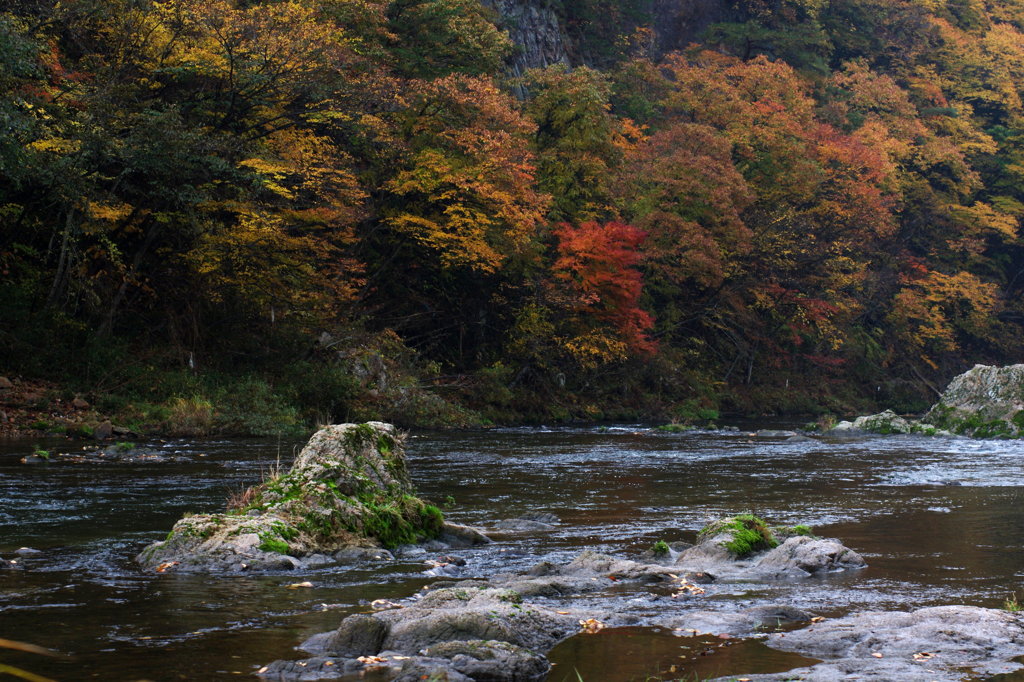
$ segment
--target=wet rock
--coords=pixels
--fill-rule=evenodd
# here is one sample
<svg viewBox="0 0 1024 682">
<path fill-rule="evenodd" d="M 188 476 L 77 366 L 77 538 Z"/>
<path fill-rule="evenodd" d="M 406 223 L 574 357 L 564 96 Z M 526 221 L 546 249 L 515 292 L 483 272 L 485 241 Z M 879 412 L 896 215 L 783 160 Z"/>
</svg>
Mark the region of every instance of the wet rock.
<svg viewBox="0 0 1024 682">
<path fill-rule="evenodd" d="M 81 410 L 86 410 L 91 407 L 90 403 L 84 399 L 80 397 L 76 397 L 71 401 L 71 405 L 74 409 Z"/>
<path fill-rule="evenodd" d="M 979 365 L 953 379 L 939 400 L 922 418 L 921 423 L 960 434 L 983 438 L 1000 436 L 1017 437 L 1024 436 L 1024 363 L 1003 367 Z"/>
<path fill-rule="evenodd" d="M 493 541 L 488 537 L 479 529 L 473 527 L 445 522 L 441 529 L 438 539 L 455 549 L 466 548 L 481 545 L 488 544 Z"/>
<path fill-rule="evenodd" d="M 747 514 L 715 521 L 700 532 L 696 545 L 680 554 L 676 562 L 677 569 L 693 572 L 707 572 L 723 578 L 765 579 L 798 578 L 829 572 L 862 568 L 867 565 L 861 556 L 838 541 L 794 534 L 796 529 L 781 529 L 786 537 L 783 541 L 760 519 Z M 805 532 L 807 527 L 796 527 Z"/>
<path fill-rule="evenodd" d="M 1019 615 L 998 610 L 967 606 L 939 606 L 908 612 L 869 612 L 814 624 L 804 629 L 770 636 L 767 643 L 772 647 L 823 660 L 820 664 L 775 675 L 744 675 L 754 680 L 870 680 L 947 681 L 989 676 L 1023 668 L 1014 658 L 1024 655 L 1024 626 Z"/>
<path fill-rule="evenodd" d="M 28 547 L 22 547 L 13 552 L 17 555 L 23 557 L 34 556 L 38 556 L 44 553 L 40 550 Z"/>
<path fill-rule="evenodd" d="M 299 661 L 276 661 L 259 669 L 256 674 L 263 679 L 278 681 L 300 681 L 304 682 L 309 681 L 331 679 L 337 679 L 344 675 L 360 674 L 368 668 L 365 664 L 355 659 L 341 659 L 330 657 L 317 657 Z"/>
<path fill-rule="evenodd" d="M 755 432 L 754 435 L 760 437 L 783 438 L 789 438 L 798 435 L 795 431 L 785 430 L 773 430 L 763 429 Z"/>
<path fill-rule="evenodd" d="M 110 421 L 104 421 L 93 428 L 93 437 L 98 440 L 109 440 L 113 435 L 113 426 Z"/>
<path fill-rule="evenodd" d="M 544 531 L 554 530 L 554 526 L 548 523 L 520 518 L 515 519 L 508 519 L 499 521 L 492 526 L 498 530 L 517 532 Z"/>
<path fill-rule="evenodd" d="M 747 637 L 766 630 L 773 630 L 785 625 L 809 621 L 812 616 L 804 610 L 784 605 L 765 605 L 735 612 L 706 611 L 702 610 L 685 613 L 665 622 L 666 626 L 679 630 L 698 631 L 694 634 L 727 634 L 733 637 Z"/>
<path fill-rule="evenodd" d="M 802 577 L 835 571 L 859 569 L 866 566 L 864 559 L 857 553 L 834 540 L 798 536 L 789 538 L 779 546 L 766 553 L 757 561 L 756 568 L 761 574 L 781 577 Z"/>
<path fill-rule="evenodd" d="M 551 666 L 545 657 L 522 647 L 506 642 L 496 641 L 470 640 L 447 642 L 427 648 L 426 655 L 433 658 L 450 659 L 452 668 L 474 681 L 501 682 L 530 682 L 544 680 Z"/>
<path fill-rule="evenodd" d="M 414 496 L 406 468 L 402 439 L 393 426 L 377 422 L 328 426 L 317 432 L 299 454 L 290 470 L 249 490 L 247 508 L 233 513 L 184 516 L 174 527 L 166 540 L 149 545 L 136 559 L 148 568 L 174 563 L 174 570 L 210 571 L 246 569 L 282 570 L 301 565 L 294 557 L 307 557 L 314 554 L 336 554 L 340 550 L 352 547 L 398 546 L 447 534 L 464 543 L 474 542 L 479 534 L 462 527 L 445 526 L 440 510 Z M 244 512 L 255 509 L 263 513 L 255 518 Z"/>
<path fill-rule="evenodd" d="M 384 641 L 388 633 L 388 625 L 381 620 L 370 615 L 362 614 L 355 614 L 343 620 L 338 629 L 328 635 L 323 642 L 323 651 L 333 656 L 354 657 L 374 655 L 382 650 Z"/>
<path fill-rule="evenodd" d="M 817 442 L 814 438 L 799 434 L 795 434 L 787 438 L 786 437 L 786 442 Z"/>
<path fill-rule="evenodd" d="M 14 386 L 13 382 L 5 376 L 0 376 L 0 391 L 4 391 L 12 389 Z"/>
<path fill-rule="evenodd" d="M 534 521 L 552 525 L 560 523 L 560 518 L 555 514 L 547 512 L 529 512 L 520 515 L 519 518 L 530 521 Z"/>
<path fill-rule="evenodd" d="M 889 409 L 879 414 L 858 417 L 853 422 L 847 421 L 841 421 L 826 433 L 833 435 L 865 433 L 872 433 L 885 435 L 892 434 L 908 434 L 914 431 L 913 424 Z"/>
<path fill-rule="evenodd" d="M 522 596 L 513 590 L 500 588 L 472 589 L 447 588 L 431 592 L 417 603 L 416 607 L 380 613 L 376 617 L 391 620 L 391 626 L 384 646 L 388 649 L 414 652 L 438 643 L 456 640 L 497 640 L 511 643 L 537 651 L 546 651 L 565 636 L 576 629 L 576 623 L 572 619 L 534 605 L 524 608 Z"/>
<path fill-rule="evenodd" d="M 335 552 L 333 556 L 337 561 L 348 563 L 354 563 L 362 561 L 389 561 L 394 560 L 394 556 L 390 551 L 377 547 L 348 547 Z"/>
<path fill-rule="evenodd" d="M 416 675 L 438 675 L 437 679 L 507 682 L 533 682 L 543 679 L 550 666 L 541 653 L 578 629 L 577 619 L 534 604 L 525 603 L 520 595 L 510 589 L 464 585 L 437 589 L 406 607 L 369 614 L 356 614 L 346 617 L 335 632 L 315 636 L 302 644 L 300 649 L 316 655 L 305 661 L 278 661 L 266 667 L 260 674 L 271 679 L 292 680 L 321 678 L 303 677 L 312 669 L 320 676 L 327 666 L 339 670 L 359 670 L 352 663 L 360 657 L 375 657 L 377 664 L 389 668 L 386 679 L 420 680 Z M 335 665 L 325 666 L 325 660 L 333 660 Z"/>
</svg>

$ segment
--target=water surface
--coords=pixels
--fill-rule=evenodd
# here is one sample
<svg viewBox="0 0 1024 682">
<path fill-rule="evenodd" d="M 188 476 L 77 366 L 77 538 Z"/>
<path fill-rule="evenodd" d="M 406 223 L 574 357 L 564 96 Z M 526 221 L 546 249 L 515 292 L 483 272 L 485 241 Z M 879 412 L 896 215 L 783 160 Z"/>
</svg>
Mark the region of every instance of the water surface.
<svg viewBox="0 0 1024 682">
<path fill-rule="evenodd" d="M 751 436 L 749 423 L 742 432 L 659 433 L 642 427 L 517 429 L 451 434 L 415 434 L 408 442 L 410 470 L 418 488 L 432 500 L 456 499 L 451 519 L 483 526 L 527 512 L 553 512 L 563 521 L 554 532 L 508 538 L 487 548 L 459 552 L 468 562 L 466 577 L 529 567 L 540 557 L 567 561 L 586 547 L 634 557 L 658 540 L 689 540 L 709 519 L 750 510 L 779 524 L 808 523 L 821 535 L 838 537 L 868 560 L 867 570 L 796 583 L 715 585 L 700 604 L 672 608 L 737 608 L 766 603 L 789 603 L 829 617 L 853 611 L 959 603 L 995 607 L 1015 591 L 1024 601 L 1024 515 L 1019 499 L 1024 487 L 1024 443 L 905 436 L 796 442 Z M 0 651 L 0 659 L 62 679 L 227 679 L 248 674 L 275 658 L 300 656 L 293 646 L 378 598 L 406 598 L 434 579 L 423 574 L 422 556 L 386 565 L 322 569 L 308 573 L 217 577 L 142 573 L 131 559 L 147 543 L 161 539 L 184 512 L 219 511 L 228 492 L 258 481 L 266 470 L 290 462 L 296 443 L 239 440 L 154 443 L 188 458 L 177 463 L 27 466 L 18 461 L 37 444 L 52 449 L 71 447 L 67 441 L 34 440 L 0 442 L 0 556 L 8 558 L 22 545 L 42 550 L 41 555 L 18 558 L 23 569 L 0 571 L 0 637 L 26 640 L 74 655 L 72 663 Z M 651 647 L 677 646 L 666 634 L 648 631 L 601 635 L 604 641 Z M 556 671 L 589 657 L 565 644 Z M 709 674 L 678 657 L 677 675 Z M 627 681 L 642 673 L 622 669 L 603 679 Z M 735 660 L 768 659 L 745 649 L 736 649 Z M 286 589 L 299 579 L 314 582 L 313 589 Z"/>
</svg>

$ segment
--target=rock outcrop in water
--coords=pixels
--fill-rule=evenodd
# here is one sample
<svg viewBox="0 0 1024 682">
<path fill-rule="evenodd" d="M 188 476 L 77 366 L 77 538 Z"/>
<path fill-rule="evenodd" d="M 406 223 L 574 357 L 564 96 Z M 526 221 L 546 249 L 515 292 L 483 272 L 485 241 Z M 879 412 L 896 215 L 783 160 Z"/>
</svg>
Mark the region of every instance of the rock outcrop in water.
<svg viewBox="0 0 1024 682">
<path fill-rule="evenodd" d="M 319 564 L 329 561 L 332 553 L 341 561 L 352 547 L 390 547 L 437 539 L 462 547 L 488 540 L 471 529 L 445 524 L 441 510 L 414 495 L 406 468 L 402 438 L 392 425 L 376 422 L 328 426 L 317 432 L 295 459 L 292 469 L 246 491 L 237 502 L 237 508 L 227 513 L 189 515 L 177 522 L 166 539 L 147 547 L 136 559 L 145 566 L 181 570 L 282 570 L 299 566 L 303 557 L 314 557 Z"/>
<path fill-rule="evenodd" d="M 811 615 L 800 609 L 778 604 L 718 612 L 693 608 L 702 603 L 706 592 L 722 587 L 711 574 L 688 570 L 685 550 L 678 565 L 643 563 L 586 550 L 567 564 L 541 560 L 524 573 L 497 574 L 487 579 L 438 584 L 401 604 L 386 603 L 388 610 L 347 616 L 335 631 L 314 636 L 299 647 L 314 657 L 305 660 L 272 662 L 258 673 L 265 678 L 282 681 L 341 678 L 376 671 L 382 679 L 401 680 L 435 679 L 522 682 L 544 679 L 549 667 L 545 654 L 560 640 L 581 632 L 595 632 L 606 626 L 649 625 L 693 633 L 711 633 L 727 637 L 750 636 L 760 627 L 810 621 Z M 751 580 L 803 577 L 819 572 L 864 566 L 863 559 L 839 543 L 798 534 L 804 527 L 770 530 L 759 519 L 756 533 L 764 545 L 752 542 L 749 554 L 739 557 L 733 550 L 752 516 L 742 515 L 711 524 L 693 550 L 702 550 L 699 558 L 715 557 L 709 564 L 724 578 Z"/>
<path fill-rule="evenodd" d="M 1020 615 L 998 610 L 967 606 L 939 606 L 908 612 L 869 612 L 813 624 L 803 629 L 769 636 L 767 643 L 772 647 L 822 660 L 821 664 L 772 675 L 743 675 L 747 679 L 760 681 L 807 680 L 892 680 L 949 682 L 967 679 L 985 679 L 989 676 L 1021 669 L 1021 664 L 1015 660 L 1024 655 L 1024 623 Z"/>
<path fill-rule="evenodd" d="M 939 400 L 922 418 L 920 422 L 956 433 L 980 438 L 1001 436 L 1018 438 L 1024 435 L 1024 363 L 1003 367 L 979 365 L 953 379 Z"/>
<path fill-rule="evenodd" d="M 752 515 L 744 514 L 714 522 L 701 531 L 696 545 L 683 551 L 674 562 L 680 571 L 712 575 L 719 578 L 756 579 L 803 578 L 818 574 L 863 568 L 867 564 L 862 557 L 836 540 L 814 537 L 806 526 L 790 528 L 771 529 L 760 519 Z"/>
<path fill-rule="evenodd" d="M 841 421 L 828 432 L 831 436 L 862 433 L 893 434 L 920 433 L 927 435 L 949 435 L 956 434 L 980 438 L 1024 438 L 1024 363 L 1003 367 L 979 365 L 953 379 L 936 404 L 919 420 L 907 420 L 888 410 L 879 414 L 860 417 L 853 421 Z"/>
</svg>

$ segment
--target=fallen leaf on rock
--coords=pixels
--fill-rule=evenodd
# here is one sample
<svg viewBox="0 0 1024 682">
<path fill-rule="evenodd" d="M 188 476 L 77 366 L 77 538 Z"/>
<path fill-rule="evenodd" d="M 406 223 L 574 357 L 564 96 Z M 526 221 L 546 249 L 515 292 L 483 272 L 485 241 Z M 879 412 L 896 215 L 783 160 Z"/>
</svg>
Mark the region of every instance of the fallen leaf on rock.
<svg viewBox="0 0 1024 682">
<path fill-rule="evenodd" d="M 596 619 L 591 618 L 584 620 L 579 620 L 579 623 L 585 633 L 595 633 L 607 626 Z"/>
<path fill-rule="evenodd" d="M 567 615 L 571 613 L 568 611 L 557 611 L 556 613 L 560 615 Z"/>
<path fill-rule="evenodd" d="M 928 652 L 922 652 L 913 654 L 913 659 L 916 661 L 924 661 L 929 660 L 935 656 L 935 654 Z"/>
<path fill-rule="evenodd" d="M 376 610 L 391 609 L 403 608 L 402 605 L 385 599 L 378 599 L 371 602 L 370 607 Z"/>
<path fill-rule="evenodd" d="M 287 585 L 287 589 L 308 588 L 312 588 L 314 584 L 308 581 L 303 582 L 295 583 Z"/>
<path fill-rule="evenodd" d="M 327 666 L 333 666 L 335 662 L 331 661 L 325 661 L 324 664 L 325 668 Z"/>
<path fill-rule="evenodd" d="M 873 653 L 870 655 L 876 658 L 883 658 L 883 654 L 876 652 L 874 653 Z"/>
<path fill-rule="evenodd" d="M 268 666 L 264 666 L 257 670 L 258 675 L 259 674 L 266 672 L 268 670 Z"/>
<path fill-rule="evenodd" d="M 815 623 L 822 622 L 826 619 L 825 618 L 820 616 L 815 616 L 810 619 L 810 622 Z"/>
<path fill-rule="evenodd" d="M 156 568 L 156 572 L 161 573 L 165 572 L 174 566 L 179 565 L 180 562 L 176 561 L 166 562 L 162 563 Z"/>
<path fill-rule="evenodd" d="M 388 659 L 378 656 L 359 656 L 356 660 L 368 666 L 377 666 L 388 663 Z"/>
</svg>

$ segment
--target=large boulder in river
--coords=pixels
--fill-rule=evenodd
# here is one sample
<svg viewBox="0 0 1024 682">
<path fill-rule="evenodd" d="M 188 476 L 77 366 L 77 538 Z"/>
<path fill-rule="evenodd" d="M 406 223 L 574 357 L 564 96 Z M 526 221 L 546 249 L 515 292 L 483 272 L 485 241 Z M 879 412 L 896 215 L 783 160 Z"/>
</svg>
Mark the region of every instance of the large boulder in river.
<svg viewBox="0 0 1024 682">
<path fill-rule="evenodd" d="M 329 425 L 316 433 L 296 458 L 291 469 L 245 491 L 228 513 L 189 515 L 178 521 L 165 541 L 148 546 L 136 559 L 148 567 L 202 570 L 286 569 L 297 567 L 302 556 L 330 554 L 349 547 L 391 547 L 436 538 L 447 530 L 440 509 L 413 495 L 404 454 L 402 436 L 388 423 Z"/>
<path fill-rule="evenodd" d="M 754 579 L 799 578 L 837 571 L 861 568 L 867 565 L 861 556 L 836 540 L 814 537 L 806 526 L 797 526 L 790 528 L 770 528 L 762 519 L 750 514 L 743 514 L 713 522 L 699 533 L 696 545 L 682 552 L 675 562 L 680 571 L 709 574 L 722 578 Z"/>
<path fill-rule="evenodd" d="M 1003 367 L 978 365 L 953 379 L 939 400 L 920 421 L 955 433 L 981 438 L 1002 436 L 1017 437 L 1024 436 L 1024 363 Z"/>
</svg>

